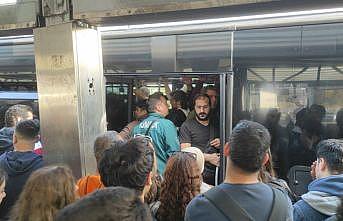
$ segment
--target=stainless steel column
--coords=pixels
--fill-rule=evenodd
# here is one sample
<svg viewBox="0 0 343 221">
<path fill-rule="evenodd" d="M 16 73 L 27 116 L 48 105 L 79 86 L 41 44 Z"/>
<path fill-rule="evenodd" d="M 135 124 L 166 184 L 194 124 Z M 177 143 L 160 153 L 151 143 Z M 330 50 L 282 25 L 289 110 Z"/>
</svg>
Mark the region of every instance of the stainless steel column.
<svg viewBox="0 0 343 221">
<path fill-rule="evenodd" d="M 229 137 L 231 133 L 232 129 L 232 121 L 233 87 L 233 73 L 232 72 L 228 73 L 224 73 L 220 74 L 220 130 L 220 135 L 222 146 L 220 154 L 221 155 L 220 162 L 218 181 L 218 185 L 225 179 L 226 173 L 226 168 L 227 160 L 224 155 L 224 151 L 223 147 L 225 143 L 229 141 Z"/>
<path fill-rule="evenodd" d="M 105 131 L 106 123 L 105 100 L 105 93 L 100 32 L 91 28 L 81 27 L 75 23 L 67 23 L 36 29 L 34 31 L 35 56 L 41 127 L 41 133 L 44 152 L 44 159 L 47 164 L 65 164 L 71 167 L 76 177 L 96 171 L 96 164 L 93 152 L 93 145 L 95 137 L 99 134 Z"/>
</svg>

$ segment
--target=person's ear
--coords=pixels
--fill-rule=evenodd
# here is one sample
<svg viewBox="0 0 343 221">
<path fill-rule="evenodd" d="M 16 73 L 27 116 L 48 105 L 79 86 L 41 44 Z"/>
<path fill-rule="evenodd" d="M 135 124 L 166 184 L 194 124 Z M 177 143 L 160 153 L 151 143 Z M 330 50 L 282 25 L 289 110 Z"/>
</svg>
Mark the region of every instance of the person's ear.
<svg viewBox="0 0 343 221">
<path fill-rule="evenodd" d="M 13 136 L 13 144 L 16 144 L 18 141 L 16 133 L 14 133 Z"/>
<path fill-rule="evenodd" d="M 327 165 L 326 161 L 322 158 L 319 158 L 318 161 L 318 167 L 319 171 L 325 171 L 327 169 Z"/>
<path fill-rule="evenodd" d="M 225 142 L 224 149 L 224 156 L 228 157 L 230 154 L 230 146 L 228 142 L 226 144 Z"/>
<path fill-rule="evenodd" d="M 159 101 L 155 107 L 156 111 L 160 112 L 161 110 L 161 103 L 163 102 Z"/>
<path fill-rule="evenodd" d="M 268 152 L 266 153 L 265 154 L 265 155 L 263 159 L 263 163 L 262 161 L 263 164 L 261 165 L 266 165 L 269 160 L 270 160 L 270 156 Z"/>
</svg>

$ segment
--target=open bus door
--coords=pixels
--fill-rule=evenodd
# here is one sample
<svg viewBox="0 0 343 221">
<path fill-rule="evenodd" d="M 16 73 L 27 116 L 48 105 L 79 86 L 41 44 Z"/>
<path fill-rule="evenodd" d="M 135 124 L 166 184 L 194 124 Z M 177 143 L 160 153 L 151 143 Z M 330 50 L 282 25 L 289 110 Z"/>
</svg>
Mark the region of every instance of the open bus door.
<svg viewBox="0 0 343 221">
<path fill-rule="evenodd" d="M 107 114 L 111 115 L 108 119 L 109 129 L 119 130 L 132 120 L 133 116 L 133 109 L 134 91 L 137 85 L 143 85 L 149 88 L 150 94 L 157 92 L 161 92 L 165 93 L 165 85 L 168 81 L 168 87 L 172 92 L 175 88 L 180 89 L 175 85 L 179 82 L 182 82 L 182 79 L 192 79 L 192 85 L 195 85 L 196 81 L 202 80 L 204 86 L 209 85 L 214 85 L 218 87 L 218 101 L 220 118 L 219 123 L 221 144 L 220 153 L 220 164 L 216 174 L 217 175 L 216 184 L 221 183 L 225 177 L 226 160 L 223 154 L 223 148 L 231 132 L 232 122 L 232 98 L 233 82 L 232 73 L 227 72 L 223 73 L 183 73 L 120 73 L 106 74 L 107 86 L 107 90 L 111 90 L 116 99 L 106 101 L 109 102 L 116 102 L 116 104 L 112 106 L 107 102 L 106 106 L 112 108 L 112 110 L 107 110 Z M 120 113 L 120 117 L 111 114 L 111 112 Z M 117 122 L 111 122 L 111 117 L 117 120 Z M 116 105 L 118 110 L 114 110 Z"/>
</svg>

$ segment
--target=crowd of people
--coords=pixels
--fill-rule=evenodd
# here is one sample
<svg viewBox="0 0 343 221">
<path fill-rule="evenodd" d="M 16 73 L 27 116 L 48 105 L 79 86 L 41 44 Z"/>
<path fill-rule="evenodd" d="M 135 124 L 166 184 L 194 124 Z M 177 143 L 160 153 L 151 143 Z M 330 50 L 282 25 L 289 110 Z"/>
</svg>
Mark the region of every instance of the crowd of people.
<svg viewBox="0 0 343 221">
<path fill-rule="evenodd" d="M 295 123 L 284 127 L 280 126 L 280 112 L 276 109 L 270 109 L 263 121 L 249 114 L 241 114 L 234 127 L 228 141 L 221 144 L 219 129 L 218 94 L 215 86 L 206 86 L 202 90 L 185 92 L 178 90 L 166 95 L 159 93 L 149 95 L 147 89 L 137 93 L 135 111 L 136 121 L 130 122 L 120 132 L 108 131 L 98 136 L 94 143 L 94 154 L 97 164 L 97 172 L 75 180 L 68 166 L 57 165 L 43 166 L 43 157 L 36 147 L 40 137 L 39 121 L 33 119 L 32 110 L 26 105 L 14 105 L 5 114 L 5 126 L 0 133 L 0 221 L 75 221 L 82 220 L 97 221 L 104 220 L 145 221 L 260 220 L 293 220 L 297 221 L 318 220 L 343 220 L 343 139 L 343 108 L 336 115 L 337 131 L 333 140 L 325 131 L 322 122 L 326 109 L 318 104 L 297 111 Z M 308 187 L 308 192 L 298 198 L 287 183 L 287 172 L 294 165 L 310 166 L 313 180 Z M 220 158 L 220 151 L 226 158 L 226 174 L 224 182 L 216 186 L 216 173 Z M 173 109 L 169 111 L 168 99 Z"/>
</svg>

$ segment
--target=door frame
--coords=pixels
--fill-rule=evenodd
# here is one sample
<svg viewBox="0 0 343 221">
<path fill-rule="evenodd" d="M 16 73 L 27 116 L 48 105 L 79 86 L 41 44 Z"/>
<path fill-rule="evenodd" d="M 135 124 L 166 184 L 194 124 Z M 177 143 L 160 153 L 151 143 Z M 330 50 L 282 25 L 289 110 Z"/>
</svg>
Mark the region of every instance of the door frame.
<svg viewBox="0 0 343 221">
<path fill-rule="evenodd" d="M 217 169 L 217 175 L 216 184 L 222 183 L 225 178 L 226 172 L 226 158 L 224 155 L 224 145 L 228 140 L 232 130 L 232 125 L 233 85 L 233 74 L 232 70 L 227 72 L 177 72 L 149 73 L 105 73 L 106 81 L 115 82 L 119 76 L 123 80 L 129 77 L 128 81 L 123 81 L 129 83 L 128 98 L 129 100 L 128 105 L 132 105 L 133 90 L 132 81 L 133 79 L 142 78 L 159 77 L 157 78 L 175 76 L 173 77 L 190 76 L 195 76 L 214 75 L 219 76 L 220 91 L 218 91 L 219 95 L 219 99 L 220 119 L 219 123 L 220 131 L 221 148 L 220 151 L 220 166 L 218 171 Z M 132 107 L 128 107 L 129 113 L 132 113 Z"/>
</svg>

